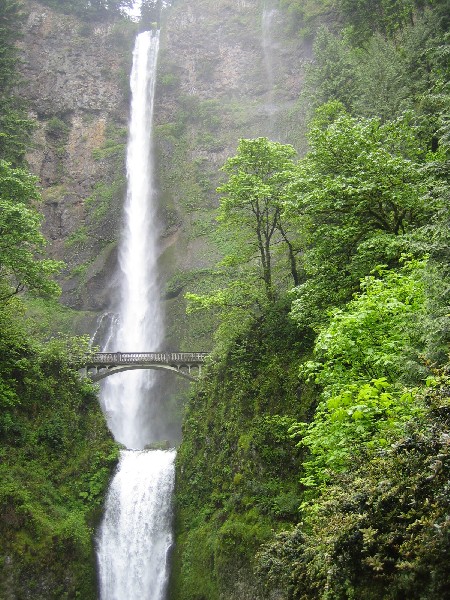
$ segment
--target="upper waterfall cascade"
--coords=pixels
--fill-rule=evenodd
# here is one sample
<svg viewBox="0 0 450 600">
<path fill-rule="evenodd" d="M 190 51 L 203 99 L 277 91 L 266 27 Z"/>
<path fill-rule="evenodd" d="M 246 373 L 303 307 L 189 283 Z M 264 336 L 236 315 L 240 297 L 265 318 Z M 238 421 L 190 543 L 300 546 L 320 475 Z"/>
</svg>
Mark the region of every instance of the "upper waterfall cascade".
<svg viewBox="0 0 450 600">
<path fill-rule="evenodd" d="M 127 192 L 124 209 L 124 225 L 119 253 L 120 296 L 118 325 L 105 351 L 144 352 L 149 348 L 157 350 L 161 347 L 164 331 L 158 280 L 158 228 L 153 184 L 153 166 L 151 142 L 154 92 L 159 41 L 159 32 L 145 32 L 137 36 L 133 57 L 133 64 L 130 81 L 132 95 L 127 154 Z M 119 374 L 108 379 L 102 391 L 101 398 L 109 425 L 116 439 L 128 448 L 141 449 L 156 435 L 145 412 L 145 403 L 141 400 L 150 394 L 155 382 L 155 374 L 147 371 L 136 371 Z"/>
</svg>

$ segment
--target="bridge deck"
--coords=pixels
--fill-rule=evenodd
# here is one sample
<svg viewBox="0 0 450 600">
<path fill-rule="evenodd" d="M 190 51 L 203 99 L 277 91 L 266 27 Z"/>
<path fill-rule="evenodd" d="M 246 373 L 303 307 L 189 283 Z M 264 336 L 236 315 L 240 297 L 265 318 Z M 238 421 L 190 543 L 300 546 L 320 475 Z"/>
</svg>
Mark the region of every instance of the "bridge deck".
<svg viewBox="0 0 450 600">
<path fill-rule="evenodd" d="M 82 371 L 84 375 L 89 377 L 94 381 L 99 381 L 112 374 L 128 370 L 139 369 L 159 369 L 170 370 L 191 381 L 195 381 L 198 378 L 191 374 L 191 369 L 197 370 L 199 376 L 201 373 L 201 368 L 209 353 L 198 352 L 103 352 L 101 353 L 96 353 L 87 358 L 85 367 Z"/>
<path fill-rule="evenodd" d="M 103 352 L 93 354 L 87 361 L 87 366 L 102 366 L 106 364 L 122 364 L 124 365 L 132 363 L 149 364 L 157 363 L 166 364 L 200 364 L 204 363 L 208 353 L 196 352 L 198 353 L 178 352 L 121 352 L 107 353 Z"/>
</svg>

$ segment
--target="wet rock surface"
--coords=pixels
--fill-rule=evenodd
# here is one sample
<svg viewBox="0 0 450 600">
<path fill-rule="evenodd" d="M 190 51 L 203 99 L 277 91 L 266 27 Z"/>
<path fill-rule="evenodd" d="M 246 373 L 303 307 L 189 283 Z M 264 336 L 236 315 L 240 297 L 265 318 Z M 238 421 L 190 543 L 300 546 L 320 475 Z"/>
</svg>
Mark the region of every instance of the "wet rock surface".
<svg viewBox="0 0 450 600">
<path fill-rule="evenodd" d="M 49 249 L 51 256 L 65 260 L 67 265 L 62 278 L 63 302 L 72 307 L 95 310 L 102 309 L 108 302 L 106 288 L 115 260 L 115 243 L 119 233 L 123 187 L 124 144 L 128 114 L 128 71 L 131 58 L 130 41 L 134 36 L 134 26 L 125 28 L 119 23 L 100 23 L 84 22 L 71 15 L 66 15 L 33 1 L 27 1 L 25 7 L 27 15 L 20 44 L 22 61 L 20 94 L 27 100 L 30 112 L 37 122 L 32 148 L 27 157 L 30 168 L 39 177 L 42 188 L 44 221 L 43 231 L 50 242 Z M 103 189 L 103 199 L 95 196 L 99 185 Z"/>
</svg>

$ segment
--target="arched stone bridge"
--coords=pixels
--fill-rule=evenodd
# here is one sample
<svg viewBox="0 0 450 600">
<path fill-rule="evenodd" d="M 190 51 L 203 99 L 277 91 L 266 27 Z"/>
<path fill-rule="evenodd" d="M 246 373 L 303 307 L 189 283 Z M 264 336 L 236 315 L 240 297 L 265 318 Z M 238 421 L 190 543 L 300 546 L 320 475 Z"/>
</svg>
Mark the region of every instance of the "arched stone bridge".
<svg viewBox="0 0 450 600">
<path fill-rule="evenodd" d="M 146 352 L 142 353 L 126 352 L 115 352 L 111 353 L 104 352 L 100 353 L 96 353 L 89 357 L 81 373 L 95 382 L 99 381 L 115 373 L 131 370 L 140 369 L 159 369 L 171 371 L 191 381 L 196 381 L 201 374 L 201 369 L 208 355 L 207 353 L 169 352 Z"/>
</svg>

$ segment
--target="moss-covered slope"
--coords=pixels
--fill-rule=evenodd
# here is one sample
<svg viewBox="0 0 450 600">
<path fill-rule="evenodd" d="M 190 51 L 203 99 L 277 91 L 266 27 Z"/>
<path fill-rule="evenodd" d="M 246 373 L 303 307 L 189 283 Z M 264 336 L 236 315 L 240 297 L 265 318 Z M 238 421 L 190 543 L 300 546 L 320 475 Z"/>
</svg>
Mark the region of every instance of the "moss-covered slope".
<svg viewBox="0 0 450 600">
<path fill-rule="evenodd" d="M 300 455 L 287 431 L 291 422 L 305 417 L 311 406 L 313 395 L 310 389 L 299 385 L 297 375 L 299 361 L 306 344 L 299 336 L 284 306 L 276 306 L 253 322 L 246 333 L 233 344 L 224 360 L 212 366 L 190 400 L 184 422 L 183 439 L 177 459 L 176 507 L 177 515 L 176 529 L 177 539 L 174 560 L 171 598 L 178 600 L 214 600 L 218 598 L 262 598 L 255 589 L 256 582 L 252 574 L 255 553 L 260 545 L 272 538 L 273 531 L 283 529 L 296 522 L 300 493 L 298 478 Z"/>
<path fill-rule="evenodd" d="M 96 573 L 93 542 L 94 527 L 100 516 L 106 487 L 117 458 L 117 447 L 108 430 L 99 406 L 94 387 L 86 380 L 81 380 L 77 372 L 70 366 L 77 354 L 84 351 L 84 344 L 67 340 L 42 343 L 30 335 L 33 325 L 16 318 L 21 309 L 15 301 L 0 310 L 0 407 L 0 534 L 2 541 L 0 552 L 0 597 L 6 600 L 24 598 L 39 600 L 82 598 L 86 600 L 96 598 Z"/>
</svg>

